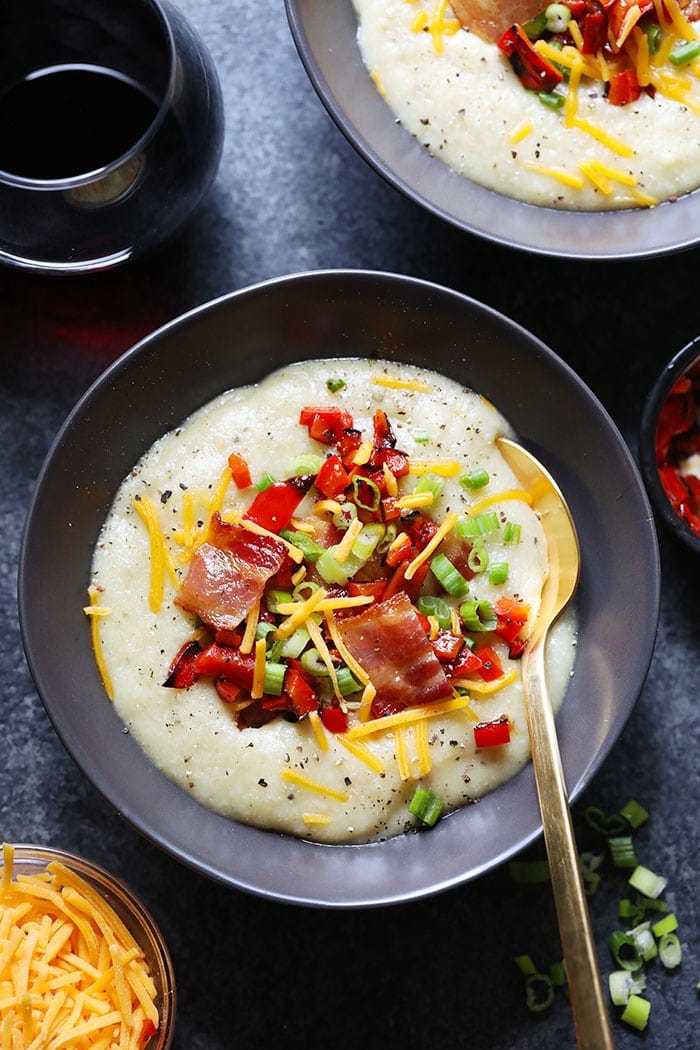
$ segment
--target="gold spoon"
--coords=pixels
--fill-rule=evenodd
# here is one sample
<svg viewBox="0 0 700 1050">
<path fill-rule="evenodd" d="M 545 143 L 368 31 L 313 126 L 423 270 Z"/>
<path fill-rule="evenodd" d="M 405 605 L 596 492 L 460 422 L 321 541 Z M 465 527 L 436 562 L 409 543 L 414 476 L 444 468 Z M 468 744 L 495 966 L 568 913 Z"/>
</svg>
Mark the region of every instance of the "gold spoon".
<svg viewBox="0 0 700 1050">
<path fill-rule="evenodd" d="M 533 496 L 533 507 L 539 515 L 548 545 L 549 572 L 543 588 L 540 608 L 522 657 L 522 676 L 532 757 L 558 922 L 578 1045 L 583 1050 L 610 1050 L 614 1048 L 581 875 L 553 714 L 546 681 L 545 654 L 549 629 L 571 600 L 579 578 L 580 550 L 570 511 L 560 490 L 545 468 L 526 450 L 509 439 L 501 437 L 496 444 L 524 487 Z"/>
</svg>

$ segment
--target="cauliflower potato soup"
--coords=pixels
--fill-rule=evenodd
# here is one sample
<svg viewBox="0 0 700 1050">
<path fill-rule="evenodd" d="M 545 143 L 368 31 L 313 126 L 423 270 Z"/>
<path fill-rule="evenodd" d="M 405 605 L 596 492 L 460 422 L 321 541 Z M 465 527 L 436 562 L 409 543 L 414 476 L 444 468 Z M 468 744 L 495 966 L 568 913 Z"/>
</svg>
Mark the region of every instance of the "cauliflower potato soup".
<svg viewBox="0 0 700 1050">
<path fill-rule="evenodd" d="M 154 444 L 124 481 L 102 530 L 93 560 L 89 607 L 95 650 L 106 688 L 125 724 L 157 767 L 205 806 L 233 819 L 330 844 L 374 840 L 433 823 L 439 814 L 475 801 L 515 774 L 530 758 L 518 658 L 537 612 L 547 568 L 546 542 L 529 493 L 521 489 L 494 442 L 511 431 L 502 415 L 481 396 L 437 374 L 394 363 L 334 359 L 292 364 L 251 387 L 227 391 Z M 572 616 L 561 619 L 549 640 L 548 666 L 554 704 L 563 698 L 573 662 L 574 628 Z"/>
<path fill-rule="evenodd" d="M 565 209 L 590 210 L 654 206 L 700 186 L 700 42 L 696 28 L 700 5 L 696 0 L 616 0 L 604 5 L 588 0 L 542 5 L 523 0 L 498 5 L 480 0 L 455 0 L 452 8 L 442 0 L 354 0 L 359 22 L 358 40 L 363 59 L 374 81 L 401 124 L 436 157 L 471 180 L 503 194 L 529 203 Z M 485 7 L 494 21 L 477 21 Z"/>
</svg>

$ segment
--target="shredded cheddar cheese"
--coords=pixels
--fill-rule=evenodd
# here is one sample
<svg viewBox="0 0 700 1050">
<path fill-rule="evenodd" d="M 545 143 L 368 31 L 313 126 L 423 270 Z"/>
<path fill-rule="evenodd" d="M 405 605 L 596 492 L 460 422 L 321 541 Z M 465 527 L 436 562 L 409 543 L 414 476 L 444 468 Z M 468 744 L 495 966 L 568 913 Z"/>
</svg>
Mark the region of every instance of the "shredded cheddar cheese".
<svg viewBox="0 0 700 1050">
<path fill-rule="evenodd" d="M 513 500 L 519 500 L 526 503 L 531 506 L 533 502 L 532 494 L 526 490 L 520 489 L 509 489 L 499 493 L 495 493 L 485 496 L 471 505 L 466 510 L 467 517 L 473 517 L 478 515 L 484 510 L 498 503 Z"/>
<path fill-rule="evenodd" d="M 305 622 L 324 600 L 327 596 L 327 592 L 325 588 L 319 587 L 310 597 L 291 613 L 288 617 L 277 629 L 275 633 L 275 637 L 282 638 L 289 637 L 301 624 Z"/>
<path fill-rule="evenodd" d="M 409 461 L 409 468 L 411 473 L 419 475 L 429 473 L 444 477 L 453 477 L 457 475 L 461 468 L 461 463 L 456 460 L 446 460 L 424 459 L 412 457 Z"/>
<path fill-rule="evenodd" d="M 100 894 L 81 877 L 59 862 L 51 862 L 44 873 L 14 875 L 14 848 L 5 843 L 0 896 L 0 1046 L 5 1050 L 140 1050 L 160 1024 L 155 985 L 146 965 L 144 953 L 120 918 Z"/>
<path fill-rule="evenodd" d="M 329 746 L 326 733 L 317 710 L 311 710 L 308 716 L 316 741 L 320 750 L 327 751 Z"/>
<path fill-rule="evenodd" d="M 314 812 L 303 812 L 302 817 L 305 824 L 310 827 L 326 825 L 331 822 L 331 817 L 327 815 Z"/>
<path fill-rule="evenodd" d="M 364 763 L 371 769 L 378 774 L 384 773 L 384 765 L 379 758 L 372 753 L 367 745 L 359 741 L 348 739 L 347 735 L 343 734 L 337 734 L 335 738 L 339 744 Z"/>
<path fill-rule="evenodd" d="M 519 675 L 515 668 L 512 668 L 499 678 L 489 681 L 483 681 L 467 679 L 454 683 L 468 688 L 471 692 L 483 695 L 489 695 L 496 692 L 515 681 Z"/>
<path fill-rule="evenodd" d="M 418 707 L 408 708 L 398 713 L 385 716 L 352 726 L 347 732 L 347 739 L 354 741 L 359 738 L 383 732 L 400 726 L 435 717 L 467 707 L 469 703 L 469 697 L 455 697 L 448 700 L 425 704 Z"/>
<path fill-rule="evenodd" d="M 281 778 L 286 782 L 305 789 L 317 794 L 334 799 L 341 802 L 347 802 L 349 797 L 346 792 L 340 791 L 309 778 L 295 770 L 285 768 L 280 771 Z"/>
<path fill-rule="evenodd" d="M 266 657 L 266 643 L 264 637 L 256 641 L 254 649 L 255 660 L 251 695 L 252 699 L 259 699 L 263 696 L 264 688 Z"/>
<path fill-rule="evenodd" d="M 146 527 L 148 535 L 150 548 L 150 571 L 149 606 L 154 613 L 159 612 L 163 601 L 165 580 L 165 542 L 155 506 L 148 496 L 140 496 L 134 500 L 133 506 L 139 516 Z"/>
<path fill-rule="evenodd" d="M 395 731 L 395 746 L 396 758 L 400 779 L 404 782 L 411 778 L 411 762 L 408 754 L 407 727 L 404 725 L 398 725 Z"/>
<path fill-rule="evenodd" d="M 90 616 L 90 626 L 92 647 L 96 663 L 107 695 L 110 700 L 114 700 L 114 693 L 112 681 L 106 666 L 103 652 L 99 626 L 100 618 L 110 614 L 111 610 L 99 605 L 100 591 L 94 584 L 87 590 L 90 601 L 90 606 L 84 608 L 84 612 Z"/>
<path fill-rule="evenodd" d="M 240 651 L 245 654 L 251 653 L 256 640 L 256 632 L 259 620 L 261 600 L 258 597 L 246 619 L 246 627 L 240 645 Z"/>
<path fill-rule="evenodd" d="M 340 565 L 346 562 L 351 553 L 353 545 L 361 532 L 363 528 L 363 522 L 358 518 L 354 518 L 347 529 L 341 541 L 336 547 L 333 553 L 334 558 Z"/>
<path fill-rule="evenodd" d="M 419 392 L 430 392 L 432 388 L 431 384 L 417 380 L 407 379 L 379 374 L 372 374 L 372 382 L 377 385 L 397 389 L 401 389 Z"/>
<path fill-rule="evenodd" d="M 509 135 L 509 141 L 513 144 L 517 144 L 531 134 L 533 129 L 530 122 L 522 124 L 512 132 Z"/>
<path fill-rule="evenodd" d="M 432 554 L 454 526 L 457 520 L 457 514 L 454 512 L 449 512 L 432 538 L 419 554 L 410 562 L 404 575 L 404 579 L 408 580 L 412 579 L 418 569 L 423 563 L 429 559 Z"/>
</svg>

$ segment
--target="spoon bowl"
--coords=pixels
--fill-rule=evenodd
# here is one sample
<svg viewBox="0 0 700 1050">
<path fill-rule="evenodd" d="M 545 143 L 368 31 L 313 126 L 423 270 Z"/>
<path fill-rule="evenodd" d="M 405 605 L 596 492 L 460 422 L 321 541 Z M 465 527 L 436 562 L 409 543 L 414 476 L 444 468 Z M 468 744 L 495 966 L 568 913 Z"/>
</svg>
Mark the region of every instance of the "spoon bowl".
<svg viewBox="0 0 700 1050">
<path fill-rule="evenodd" d="M 614 1046 L 611 1034 L 579 864 L 553 712 L 547 688 L 545 658 L 548 630 L 573 598 L 580 573 L 581 555 L 575 527 L 565 499 L 555 481 L 533 455 L 513 441 L 503 438 L 498 441 L 500 450 L 522 484 L 533 496 L 533 507 L 539 515 L 548 545 L 549 574 L 543 588 L 540 608 L 522 656 L 522 678 L 533 765 L 560 934 L 578 1043 L 581 1050 L 611 1050 Z"/>
</svg>

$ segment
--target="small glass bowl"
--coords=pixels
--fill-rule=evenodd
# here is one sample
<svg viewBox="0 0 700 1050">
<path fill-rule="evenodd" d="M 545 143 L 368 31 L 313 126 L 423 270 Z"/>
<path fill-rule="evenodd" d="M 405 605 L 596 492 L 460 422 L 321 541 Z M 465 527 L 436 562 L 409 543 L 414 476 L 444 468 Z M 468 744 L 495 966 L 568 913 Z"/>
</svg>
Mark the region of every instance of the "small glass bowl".
<svg viewBox="0 0 700 1050">
<path fill-rule="evenodd" d="M 696 373 L 700 370 L 700 335 L 675 354 L 655 381 L 647 398 L 642 415 L 639 440 L 639 460 L 646 487 L 657 513 L 676 538 L 696 553 L 700 555 L 700 539 L 674 509 L 663 487 L 659 473 L 656 456 L 657 431 L 660 413 L 674 384 L 694 366 Z"/>
<path fill-rule="evenodd" d="M 145 1043 L 144 1050 L 169 1050 L 174 1033 L 176 1009 L 176 991 L 174 969 L 164 938 L 151 915 L 128 887 L 114 876 L 94 863 L 71 853 L 59 849 L 26 844 L 14 844 L 13 874 L 34 875 L 44 873 L 51 862 L 58 862 L 85 881 L 118 915 L 143 951 L 156 991 L 155 1001 L 160 1017 L 160 1029 Z"/>
</svg>

